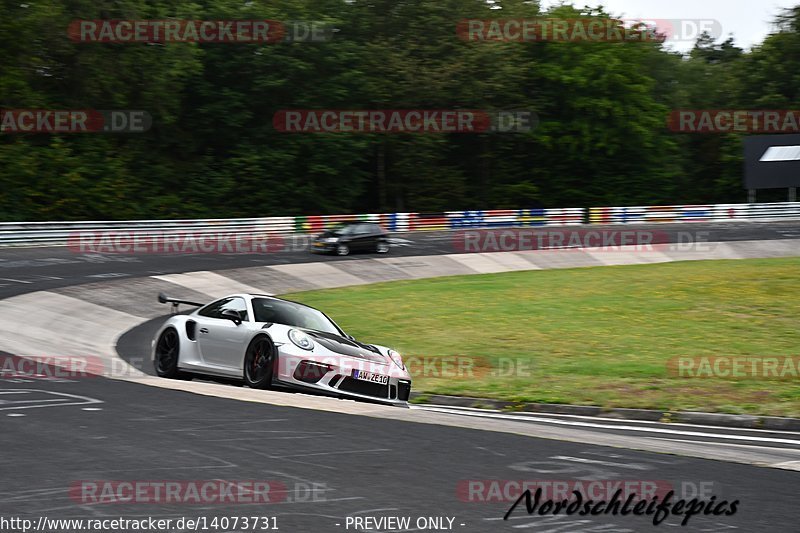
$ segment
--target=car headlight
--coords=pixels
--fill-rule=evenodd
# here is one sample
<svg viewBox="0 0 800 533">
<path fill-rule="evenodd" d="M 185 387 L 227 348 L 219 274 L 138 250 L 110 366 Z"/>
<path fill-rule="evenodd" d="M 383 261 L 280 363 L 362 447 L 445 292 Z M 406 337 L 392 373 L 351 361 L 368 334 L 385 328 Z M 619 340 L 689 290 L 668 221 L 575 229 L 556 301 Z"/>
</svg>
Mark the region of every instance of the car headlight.
<svg viewBox="0 0 800 533">
<path fill-rule="evenodd" d="M 339 240 L 339 238 L 335 237 L 327 237 L 329 238 L 324 238 L 323 241 L 327 243 L 337 243 Z"/>
<path fill-rule="evenodd" d="M 289 339 L 298 347 L 305 350 L 313 350 L 314 346 L 314 343 L 310 336 L 304 332 L 295 329 L 291 329 L 288 334 Z"/>
<path fill-rule="evenodd" d="M 391 359 L 400 369 L 405 370 L 405 368 L 401 355 L 397 352 L 389 348 L 388 353 L 388 354 Z"/>
</svg>

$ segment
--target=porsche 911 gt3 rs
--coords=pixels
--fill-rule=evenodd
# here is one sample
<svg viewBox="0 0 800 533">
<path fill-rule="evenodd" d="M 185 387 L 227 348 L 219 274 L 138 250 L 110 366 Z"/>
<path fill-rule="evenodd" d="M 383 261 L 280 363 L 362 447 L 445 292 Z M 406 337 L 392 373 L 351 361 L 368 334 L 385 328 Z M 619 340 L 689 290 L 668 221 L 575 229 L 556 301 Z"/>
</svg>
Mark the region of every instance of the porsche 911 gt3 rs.
<svg viewBox="0 0 800 533">
<path fill-rule="evenodd" d="M 170 317 L 157 332 L 152 342 L 152 358 L 157 375 L 167 378 L 185 378 L 197 374 L 243 380 L 250 388 L 268 388 L 274 385 L 314 391 L 333 396 L 403 405 L 408 401 L 412 380 L 399 353 L 387 347 L 362 343 L 347 334 L 323 312 L 302 304 L 266 295 L 252 294 L 235 294 L 212 302 L 206 305 L 167 297 L 162 293 L 158 298 L 161 303 L 172 303 L 174 310 L 181 303 L 200 307 L 190 314 L 177 314 Z"/>
</svg>

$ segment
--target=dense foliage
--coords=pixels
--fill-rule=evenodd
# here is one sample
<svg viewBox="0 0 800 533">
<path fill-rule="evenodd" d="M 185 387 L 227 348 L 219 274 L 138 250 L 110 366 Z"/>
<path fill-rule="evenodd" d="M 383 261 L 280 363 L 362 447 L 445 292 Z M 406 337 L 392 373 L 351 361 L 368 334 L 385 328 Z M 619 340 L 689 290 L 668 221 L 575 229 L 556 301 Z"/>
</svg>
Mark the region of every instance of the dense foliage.
<svg viewBox="0 0 800 533">
<path fill-rule="evenodd" d="M 0 135 L 0 220 L 85 219 L 264 216 L 298 214 L 523 207 L 732 202 L 745 200 L 741 184 L 741 134 L 676 134 L 665 127 L 670 108 L 797 108 L 800 101 L 800 6 L 785 13 L 764 43 L 745 53 L 730 39 L 721 44 L 702 37 L 685 58 L 658 43 L 564 43 L 466 42 L 456 36 L 456 24 L 462 18 L 608 16 L 602 11 L 559 6 L 543 14 L 536 2 L 513 0 L 269 0 L 0 0 L 0 108 L 83 109 L 144 109 L 153 116 L 153 128 L 145 134 Z M 274 131 L 271 118 L 276 111 L 290 108 L 327 109 L 533 109 L 541 119 L 536 130 L 523 134 L 288 134 Z M 75 19 L 171 19 L 261 19 L 325 21 L 339 29 L 329 42 L 264 44 L 92 44 L 70 42 L 66 27 Z"/>
</svg>

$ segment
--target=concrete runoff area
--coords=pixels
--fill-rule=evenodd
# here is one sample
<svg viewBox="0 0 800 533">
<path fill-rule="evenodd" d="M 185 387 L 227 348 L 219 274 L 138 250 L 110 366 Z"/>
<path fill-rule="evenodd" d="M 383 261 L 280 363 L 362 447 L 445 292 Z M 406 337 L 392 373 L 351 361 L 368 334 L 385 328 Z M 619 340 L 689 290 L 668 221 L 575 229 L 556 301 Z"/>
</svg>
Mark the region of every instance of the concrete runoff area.
<svg viewBox="0 0 800 533">
<path fill-rule="evenodd" d="M 415 413 L 425 418 L 425 411 L 394 409 L 395 417 L 353 416 L 349 414 L 200 396 L 176 390 L 98 378 L 81 382 L 4 383 L 1 392 L 13 402 L 27 396 L 39 402 L 45 395 L 80 393 L 83 399 L 46 404 L 5 404 L 0 442 L 6 449 L 26 450 L 14 456 L 14 475 L 0 484 L 0 516 L 77 518 L 152 517 L 177 519 L 181 517 L 261 516 L 276 517 L 279 530 L 316 532 L 345 531 L 345 521 L 354 517 L 409 517 L 414 522 L 425 517 L 453 518 L 453 531 L 473 532 L 531 530 L 580 532 L 613 531 L 635 532 L 679 528 L 683 516 L 670 516 L 657 527 L 650 516 L 602 514 L 596 517 L 527 515 L 522 504 L 504 521 L 522 482 L 535 483 L 553 492 L 560 483 L 609 500 L 616 487 L 632 485 L 634 492 L 649 485 L 676 491 L 673 499 L 740 502 L 733 516 L 694 515 L 685 531 L 797 531 L 792 488 L 797 484 L 797 472 L 598 445 L 598 432 L 585 431 L 580 442 L 534 438 L 525 433 L 475 430 L 466 416 L 462 424 L 410 423 L 403 418 Z M 104 486 L 127 481 L 132 484 L 156 484 L 179 480 L 183 485 L 215 482 L 245 484 L 245 493 L 235 503 L 179 499 L 168 504 L 146 498 L 100 500 Z M 267 483 L 271 491 L 248 491 L 245 481 Z M 547 436 L 545 429 L 532 425 L 529 434 Z M 674 451 L 680 454 L 683 445 L 676 441 Z M 499 420 L 500 427 L 517 423 Z"/>
</svg>

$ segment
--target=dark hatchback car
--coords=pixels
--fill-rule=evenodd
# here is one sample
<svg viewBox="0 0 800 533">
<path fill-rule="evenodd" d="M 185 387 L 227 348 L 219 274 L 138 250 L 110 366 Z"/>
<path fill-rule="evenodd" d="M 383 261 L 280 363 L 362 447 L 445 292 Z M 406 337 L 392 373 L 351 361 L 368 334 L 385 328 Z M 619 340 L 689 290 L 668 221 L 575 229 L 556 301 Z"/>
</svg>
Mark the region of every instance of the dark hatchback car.
<svg viewBox="0 0 800 533">
<path fill-rule="evenodd" d="M 378 224 L 366 222 L 345 222 L 318 235 L 311 244 L 311 252 L 334 253 L 341 256 L 345 256 L 353 252 L 368 252 L 387 253 L 389 249 L 388 233 Z"/>
</svg>

